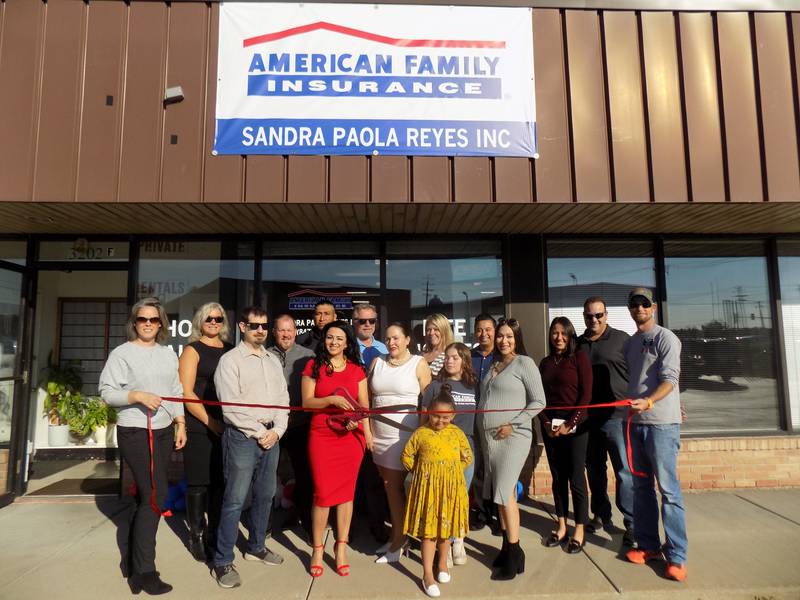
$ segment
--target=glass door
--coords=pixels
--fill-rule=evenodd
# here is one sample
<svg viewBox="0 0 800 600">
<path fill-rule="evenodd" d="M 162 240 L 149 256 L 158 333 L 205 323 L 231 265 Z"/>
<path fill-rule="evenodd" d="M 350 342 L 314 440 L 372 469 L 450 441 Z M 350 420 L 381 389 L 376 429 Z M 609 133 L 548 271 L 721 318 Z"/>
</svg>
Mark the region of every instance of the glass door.
<svg viewBox="0 0 800 600">
<path fill-rule="evenodd" d="M 24 328 L 25 314 L 22 294 L 24 287 L 24 269 L 0 267 L 0 506 L 10 499 L 23 461 L 18 460 L 15 450 L 15 441 L 19 435 L 24 435 L 24 421 L 18 413 L 20 405 L 18 398 L 23 397 L 23 389 L 26 379 L 22 357 L 22 333 Z"/>
</svg>

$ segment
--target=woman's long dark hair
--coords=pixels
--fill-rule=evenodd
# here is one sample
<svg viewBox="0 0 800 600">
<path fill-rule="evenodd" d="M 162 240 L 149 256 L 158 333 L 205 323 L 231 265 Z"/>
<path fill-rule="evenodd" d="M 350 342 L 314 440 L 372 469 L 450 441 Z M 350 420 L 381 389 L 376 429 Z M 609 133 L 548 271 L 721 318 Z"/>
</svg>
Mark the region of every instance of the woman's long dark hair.
<svg viewBox="0 0 800 600">
<path fill-rule="evenodd" d="M 566 335 L 568 339 L 568 344 L 564 354 L 568 357 L 574 355 L 577 350 L 577 338 L 575 329 L 570 320 L 566 317 L 561 316 L 553 318 L 548 331 L 548 339 L 549 355 L 556 355 L 556 350 L 552 341 L 552 333 L 556 325 L 561 325 L 564 329 Z"/>
<path fill-rule="evenodd" d="M 515 354 L 520 355 L 529 356 L 525 348 L 521 327 L 517 319 L 512 317 L 506 318 L 504 317 L 499 319 L 495 330 L 496 334 L 502 326 L 506 326 L 510 328 L 515 338 Z M 495 356 L 499 358 L 499 353 L 495 350 Z"/>
<path fill-rule="evenodd" d="M 334 370 L 330 360 L 330 356 L 325 345 L 325 341 L 328 331 L 332 328 L 338 328 L 344 332 L 346 339 L 346 347 L 343 354 L 348 361 L 365 370 L 361 356 L 360 349 L 353 330 L 351 326 L 344 321 L 338 320 L 325 325 L 321 334 L 321 341 L 315 356 L 312 371 L 312 379 L 318 379 L 320 374 L 320 370 L 324 364 L 328 376 L 332 374 Z"/>
</svg>

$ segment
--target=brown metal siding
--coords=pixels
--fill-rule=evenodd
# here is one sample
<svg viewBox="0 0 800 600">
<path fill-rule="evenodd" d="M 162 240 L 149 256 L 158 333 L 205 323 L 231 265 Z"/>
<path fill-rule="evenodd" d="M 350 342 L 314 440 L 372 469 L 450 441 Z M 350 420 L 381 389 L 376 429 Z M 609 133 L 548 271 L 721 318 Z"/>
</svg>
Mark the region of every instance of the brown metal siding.
<svg viewBox="0 0 800 600">
<path fill-rule="evenodd" d="M 708 13 L 689 13 L 680 15 L 681 50 L 685 95 L 688 147 L 692 178 L 692 199 L 696 202 L 721 202 L 725 200 L 721 129 L 717 85 L 716 60 L 712 16 Z"/>
<path fill-rule="evenodd" d="M 671 13 L 649 13 L 642 13 L 641 20 L 647 101 L 651 147 L 654 201 L 685 202 L 688 197 L 683 136 L 683 129 L 674 17 Z"/>
<path fill-rule="evenodd" d="M 76 200 L 83 202 L 109 202 L 116 200 L 119 169 L 119 155 L 123 106 L 124 67 L 128 10 L 124 3 L 106 3 L 92 5 L 88 22 L 86 48 L 86 63 L 81 111 Z"/>
<path fill-rule="evenodd" d="M 139 202 L 404 204 L 649 202 L 800 201 L 796 79 L 800 53 L 800 15 L 788 13 L 692 13 L 535 9 L 533 14 L 539 159 L 410 157 L 212 156 L 216 83 L 218 3 L 60 0 L 0 0 L 0 202 Z M 163 106 L 164 87 L 181 84 L 186 98 L 179 104 Z M 391 210 L 379 216 L 381 227 L 408 226 L 402 215 Z M 449 228 L 447 212 L 438 211 L 424 226 Z"/>
<path fill-rule="evenodd" d="M 607 12 L 604 16 L 604 28 L 608 76 L 607 81 L 611 127 L 611 134 L 614 164 L 616 202 L 646 202 L 650 200 L 649 179 L 641 71 L 641 50 L 639 46 L 637 17 L 633 12 Z"/>
<path fill-rule="evenodd" d="M 35 120 L 38 108 L 43 30 L 45 4 L 23 0 L 8 0 L 3 3 L 3 36 L 0 51 L 0 136 L 3 141 L 0 145 L 0 201 L 23 201 L 32 199 L 32 181 L 35 158 Z"/>
<path fill-rule="evenodd" d="M 780 13 L 755 15 L 755 26 L 764 140 L 768 194 L 769 201 L 800 201 L 800 171 L 798 164 L 797 132 L 793 97 L 786 16 Z"/>
<path fill-rule="evenodd" d="M 567 47 L 574 156 L 575 193 L 579 202 L 607 202 L 611 200 L 609 161 L 602 61 L 598 14 L 594 11 L 571 11 L 566 11 L 566 25 Z"/>
<path fill-rule="evenodd" d="M 721 13 L 717 16 L 718 22 L 719 48 L 727 146 L 730 200 L 737 202 L 750 202 L 763 200 L 760 151 L 755 96 L 752 48 L 750 34 L 749 14 L 744 13 Z"/>
<path fill-rule="evenodd" d="M 120 169 L 118 200 L 122 202 L 157 202 L 161 199 L 162 141 L 164 112 L 163 101 L 165 86 L 166 52 L 168 24 L 168 8 L 160 3 L 131 3 L 129 10 L 128 43 L 126 55 L 126 84 L 124 104 L 122 151 Z"/>
</svg>

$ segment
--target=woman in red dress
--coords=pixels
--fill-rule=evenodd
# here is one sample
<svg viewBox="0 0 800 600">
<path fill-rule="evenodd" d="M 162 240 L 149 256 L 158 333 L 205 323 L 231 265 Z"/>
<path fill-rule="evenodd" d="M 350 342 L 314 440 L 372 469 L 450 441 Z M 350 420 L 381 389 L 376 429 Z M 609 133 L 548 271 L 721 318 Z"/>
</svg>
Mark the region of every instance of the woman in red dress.
<svg viewBox="0 0 800 600">
<path fill-rule="evenodd" d="M 309 438 L 309 461 L 315 489 L 312 510 L 312 552 L 310 572 L 313 577 L 319 577 L 323 571 L 323 537 L 331 506 L 336 506 L 336 541 L 334 545 L 337 573 L 341 576 L 349 575 L 346 553 L 357 477 L 365 449 L 372 447 L 372 437 L 367 420 L 347 421 L 344 428 L 332 427 L 329 423 L 330 412 L 316 412 L 312 417 Z M 338 409 L 342 411 L 352 411 L 354 407 L 348 397 L 365 409 L 369 407 L 367 382 L 358 344 L 350 326 L 342 321 L 335 321 L 325 326 L 321 334 L 322 342 L 315 358 L 309 360 L 303 373 L 302 384 L 303 407 L 314 409 Z"/>
</svg>

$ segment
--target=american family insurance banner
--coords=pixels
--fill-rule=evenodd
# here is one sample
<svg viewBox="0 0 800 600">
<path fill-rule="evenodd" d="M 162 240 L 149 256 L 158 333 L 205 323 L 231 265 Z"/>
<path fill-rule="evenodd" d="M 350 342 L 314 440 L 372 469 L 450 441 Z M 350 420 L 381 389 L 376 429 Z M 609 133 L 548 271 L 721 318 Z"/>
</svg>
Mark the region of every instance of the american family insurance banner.
<svg viewBox="0 0 800 600">
<path fill-rule="evenodd" d="M 223 2 L 220 12 L 215 154 L 290 154 L 532 156 L 536 153 L 532 31 L 532 16 L 530 8 L 503 8 L 401 5 L 306 4 Z"/>
</svg>

